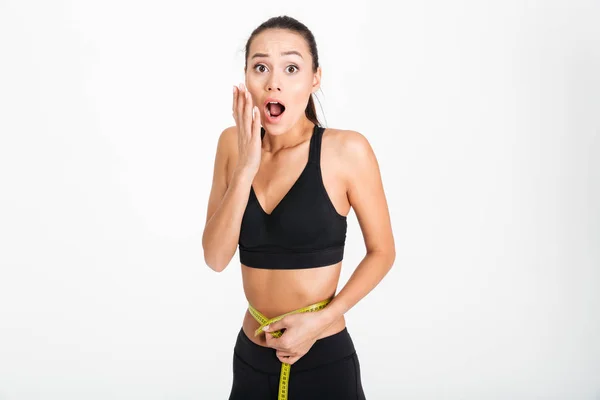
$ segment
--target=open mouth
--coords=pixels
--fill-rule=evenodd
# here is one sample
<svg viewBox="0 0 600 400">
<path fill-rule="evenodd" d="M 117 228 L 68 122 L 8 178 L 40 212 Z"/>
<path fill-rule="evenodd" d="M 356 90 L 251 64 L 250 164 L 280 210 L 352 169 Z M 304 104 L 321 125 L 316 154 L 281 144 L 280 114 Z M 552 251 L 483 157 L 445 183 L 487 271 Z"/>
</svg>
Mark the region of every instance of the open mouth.
<svg viewBox="0 0 600 400">
<path fill-rule="evenodd" d="M 285 106 L 281 103 L 275 101 L 271 101 L 266 104 L 266 112 L 269 117 L 273 118 L 277 118 L 282 115 L 285 110 Z"/>
</svg>

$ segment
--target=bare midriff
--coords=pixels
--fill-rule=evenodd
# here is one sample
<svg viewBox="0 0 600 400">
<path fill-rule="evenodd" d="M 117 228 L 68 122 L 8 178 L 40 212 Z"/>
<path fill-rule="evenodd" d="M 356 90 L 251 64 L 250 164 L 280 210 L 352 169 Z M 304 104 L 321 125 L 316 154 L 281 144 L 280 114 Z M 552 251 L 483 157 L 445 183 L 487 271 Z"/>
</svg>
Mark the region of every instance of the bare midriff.
<svg viewBox="0 0 600 400">
<path fill-rule="evenodd" d="M 267 317 L 272 318 L 333 297 L 337 289 L 339 280 L 342 262 L 327 266 L 314 268 L 289 270 L 283 269 L 267 269 L 251 268 L 242 264 L 242 278 L 245 295 L 249 303 L 257 310 Z M 254 343 L 267 347 L 264 333 L 254 337 L 254 332 L 260 325 L 246 309 L 243 321 L 243 330 Z M 345 318 L 341 316 L 320 334 L 317 339 L 323 338 L 339 332 L 345 328 Z"/>
</svg>

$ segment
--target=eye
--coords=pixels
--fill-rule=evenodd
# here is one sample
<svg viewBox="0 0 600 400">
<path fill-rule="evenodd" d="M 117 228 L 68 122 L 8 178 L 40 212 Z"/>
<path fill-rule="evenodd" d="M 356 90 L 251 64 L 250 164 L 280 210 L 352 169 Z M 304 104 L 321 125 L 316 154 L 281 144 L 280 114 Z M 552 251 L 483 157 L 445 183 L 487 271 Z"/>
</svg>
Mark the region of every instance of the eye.
<svg viewBox="0 0 600 400">
<path fill-rule="evenodd" d="M 257 70 L 257 68 L 261 67 L 266 69 L 266 67 L 262 64 L 257 64 L 252 68 L 255 70 Z M 260 71 L 260 70 L 257 72 L 263 72 L 265 71 Z"/>
<path fill-rule="evenodd" d="M 257 64 L 252 68 L 256 71 L 260 73 L 265 72 L 267 69 L 265 65 L 263 64 Z M 293 65 L 288 65 L 290 66 L 286 67 L 286 71 L 293 73 L 299 70 L 299 69 L 297 66 Z M 290 68 L 292 69 L 290 72 Z"/>
</svg>

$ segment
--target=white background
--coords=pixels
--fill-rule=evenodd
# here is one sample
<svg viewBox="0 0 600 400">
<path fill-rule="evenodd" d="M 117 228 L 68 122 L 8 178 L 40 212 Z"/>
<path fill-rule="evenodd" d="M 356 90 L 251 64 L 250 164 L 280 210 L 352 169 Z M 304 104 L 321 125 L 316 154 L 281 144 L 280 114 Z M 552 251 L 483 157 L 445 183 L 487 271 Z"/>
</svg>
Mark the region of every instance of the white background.
<svg viewBox="0 0 600 400">
<path fill-rule="evenodd" d="M 243 80 L 243 48 L 251 31 L 270 16 L 289 14 L 306 24 L 316 36 L 324 78 L 316 106 L 326 127 L 357 130 L 367 136 L 379 160 L 397 244 L 396 264 L 379 286 L 345 315 L 360 358 L 367 399 L 455 400 L 600 399 L 600 4 L 596 1 L 517 1 L 303 2 L 95 1 L 0 1 L 0 400 L 226 399 L 230 389 L 233 346 L 247 305 L 242 289 L 238 253 L 224 272 L 218 275 L 204 264 L 201 241 L 217 140 L 221 131 L 234 123 L 231 114 L 231 87 Z M 341 288 L 364 255 L 364 243 L 354 212 L 350 214 Z"/>
</svg>

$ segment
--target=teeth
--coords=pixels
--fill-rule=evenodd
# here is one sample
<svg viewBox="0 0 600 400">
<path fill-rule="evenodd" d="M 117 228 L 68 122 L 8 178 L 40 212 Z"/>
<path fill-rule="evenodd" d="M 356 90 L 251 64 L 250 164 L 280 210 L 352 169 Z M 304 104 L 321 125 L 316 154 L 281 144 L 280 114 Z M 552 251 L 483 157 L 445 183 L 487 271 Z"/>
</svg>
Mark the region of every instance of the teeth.
<svg viewBox="0 0 600 400">
<path fill-rule="evenodd" d="M 269 104 L 280 104 L 283 108 L 284 106 L 282 104 L 276 101 L 271 101 L 266 104 L 268 105 Z M 270 112 L 270 108 L 267 106 L 266 109 L 267 114 L 271 117 L 272 117 L 272 116 Z"/>
</svg>

